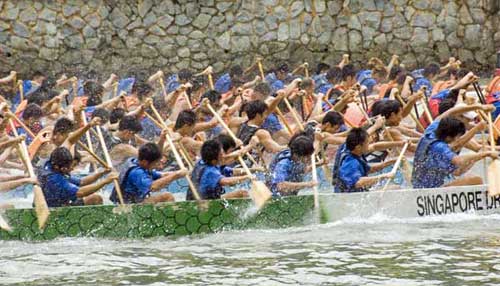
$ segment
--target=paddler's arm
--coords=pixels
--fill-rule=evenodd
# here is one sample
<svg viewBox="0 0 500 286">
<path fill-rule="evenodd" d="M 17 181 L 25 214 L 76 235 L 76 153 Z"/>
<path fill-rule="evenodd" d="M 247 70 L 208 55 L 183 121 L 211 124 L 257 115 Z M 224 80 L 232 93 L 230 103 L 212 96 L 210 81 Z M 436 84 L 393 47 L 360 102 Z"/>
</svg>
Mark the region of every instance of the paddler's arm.
<svg viewBox="0 0 500 286">
<path fill-rule="evenodd" d="M 386 132 L 389 132 L 390 136 L 389 139 L 393 141 L 404 141 L 405 138 L 404 137 L 399 130 L 394 128 L 389 128 L 391 129 L 387 129 Z M 417 144 L 413 143 L 411 143 L 408 147 L 408 151 L 413 152 L 417 151 L 416 150 Z M 410 141 L 413 141 L 412 137 L 411 139 L 410 137 Z"/>
<path fill-rule="evenodd" d="M 154 192 L 161 190 L 164 186 L 168 185 L 171 182 L 187 175 L 188 171 L 186 169 L 182 169 L 177 171 L 171 172 L 162 173 L 160 178 L 156 180 L 154 180 L 151 186 L 151 191 Z"/>
<path fill-rule="evenodd" d="M 457 82 L 451 89 L 462 89 L 469 85 L 471 83 L 478 79 L 479 78 L 475 76 L 473 72 L 469 72 L 468 74 L 459 80 Z"/>
<path fill-rule="evenodd" d="M 413 108 L 417 101 L 424 97 L 424 93 L 420 91 L 415 94 L 408 97 L 408 101 L 404 106 L 402 110 L 402 118 L 406 118 L 412 111 Z"/>
<path fill-rule="evenodd" d="M 113 98 L 112 98 L 96 106 L 96 108 L 101 108 L 109 110 L 116 108 L 120 102 L 124 101 L 125 97 L 124 92 L 118 96 Z"/>
<path fill-rule="evenodd" d="M 259 141 L 269 153 L 276 153 L 281 151 L 287 148 L 287 146 L 281 145 L 274 141 L 268 131 L 261 129 L 257 131 L 255 135 L 258 137 Z"/>
<path fill-rule="evenodd" d="M 410 84 L 412 83 L 413 79 L 411 76 L 406 76 L 401 92 L 401 97 L 403 98 L 407 98 L 410 96 L 411 96 Z"/>
<path fill-rule="evenodd" d="M 149 143 L 150 141 L 143 138 L 137 134 L 134 137 L 136 144 L 134 145 L 139 146 L 140 146 L 144 144 Z"/>
<path fill-rule="evenodd" d="M 322 133 L 323 135 L 323 142 L 324 142 L 330 145 L 340 145 L 344 143 L 345 143 L 346 137 L 336 134 Z"/>
<path fill-rule="evenodd" d="M 411 129 L 405 127 L 400 125 L 395 128 L 397 129 L 404 135 L 408 137 L 412 137 L 417 138 L 418 141 L 422 135 L 421 133 L 415 130 Z"/>
<path fill-rule="evenodd" d="M 34 184 L 37 182 L 36 178 L 31 178 L 27 177 L 29 178 L 12 179 L 7 181 L 2 181 L 2 184 L 0 184 L 0 192 L 4 192 L 9 191 L 20 186 L 27 184 Z"/>
<path fill-rule="evenodd" d="M 13 81 L 17 74 L 17 72 L 15 71 L 11 71 L 9 75 L 9 76 L 2 78 L 0 78 L 0 84 L 11 83 L 9 82 Z"/>
<path fill-rule="evenodd" d="M 217 118 L 214 116 L 210 121 L 206 122 L 197 122 L 193 128 L 193 132 L 196 133 L 203 131 L 209 130 L 218 126 L 219 123 Z M 224 117 L 225 113 L 227 112 L 228 108 L 226 105 L 223 105 L 219 110 L 217 113 L 222 117 Z"/>
<path fill-rule="evenodd" d="M 112 170 L 106 170 L 105 168 L 105 170 L 88 175 L 82 178 L 81 177 L 80 186 L 85 186 L 97 181 L 98 179 L 107 174 Z"/>
<path fill-rule="evenodd" d="M 102 85 L 105 91 L 111 89 L 112 86 L 114 82 L 118 80 L 118 76 L 112 73 L 110 76 Z"/>
<path fill-rule="evenodd" d="M 383 151 L 391 148 L 402 147 L 404 146 L 406 142 L 404 141 L 382 141 L 374 143 L 373 143 L 369 145 L 369 147 L 368 152 L 379 151 Z"/>
<path fill-rule="evenodd" d="M 396 162 L 397 159 L 391 159 L 384 162 L 376 164 L 370 166 L 370 170 L 369 173 L 374 173 L 384 169 L 385 168 L 392 165 Z"/>
<path fill-rule="evenodd" d="M 153 101 L 153 99 L 151 98 L 147 98 L 144 102 L 144 103 L 134 110 L 127 113 L 127 116 L 133 116 L 139 119 L 141 119 L 144 115 L 147 108 L 152 105 Z"/>
<path fill-rule="evenodd" d="M 201 152 L 201 148 L 204 142 L 196 140 L 190 137 L 182 137 L 180 141 L 187 151 L 190 151 L 196 154 L 198 154 Z"/>
<path fill-rule="evenodd" d="M 387 174 L 382 174 L 377 176 L 361 177 L 355 185 L 356 188 L 363 188 L 371 186 L 377 183 L 381 180 L 387 178 L 391 178 L 393 174 L 389 173 L 385 173 Z"/>
<path fill-rule="evenodd" d="M 318 185 L 318 183 L 314 181 L 302 182 L 293 182 L 283 181 L 285 182 L 281 182 L 276 185 L 277 187 L 278 192 L 283 193 L 288 193 L 307 188 L 311 188 Z"/>
<path fill-rule="evenodd" d="M 91 128 L 95 126 L 100 125 L 102 119 L 98 117 L 94 117 L 88 124 L 82 127 L 71 133 L 70 134 L 66 140 L 67 143 L 68 141 L 70 145 L 72 145 L 76 144 L 79 139 Z"/>
<path fill-rule="evenodd" d="M 224 177 L 220 179 L 219 183 L 222 186 L 229 186 L 238 184 L 250 179 L 251 178 L 247 175 L 242 175 L 244 176 L 240 176 Z"/>
<path fill-rule="evenodd" d="M 457 151 L 461 149 L 479 132 L 486 129 L 488 126 L 486 122 L 482 121 L 475 126 L 469 130 L 457 140 L 450 144 L 451 149 L 456 152 Z"/>
<path fill-rule="evenodd" d="M 114 179 L 118 179 L 118 174 L 111 174 L 107 177 L 100 181 L 95 183 L 80 187 L 77 192 L 76 195 L 78 198 L 82 198 L 94 193 L 113 181 Z"/>
<path fill-rule="evenodd" d="M 0 143 L 0 150 L 2 150 L 8 148 L 25 140 L 26 139 L 26 135 L 22 134 L 24 135 L 17 136 L 19 137 L 10 138 L 7 140 Z"/>
<path fill-rule="evenodd" d="M 453 157 L 452 161 L 450 162 L 458 168 L 453 172 L 453 175 L 458 176 L 459 176 L 465 173 L 478 161 L 483 159 L 487 157 L 494 159 L 498 158 L 498 152 L 494 151 L 488 151 L 484 152 L 480 152 L 473 154 L 461 155 Z"/>
<path fill-rule="evenodd" d="M 226 166 L 228 163 L 228 161 L 234 161 L 237 157 L 242 156 L 246 153 L 250 152 L 253 149 L 257 146 L 259 142 L 257 137 L 253 136 L 251 140 L 250 139 L 250 143 L 245 146 L 242 146 L 240 149 L 227 154 L 224 154 L 223 159 Z"/>
<path fill-rule="evenodd" d="M 320 93 L 314 95 L 315 101 L 315 103 L 312 111 L 310 117 L 309 115 L 310 119 L 318 120 L 316 121 L 321 122 L 326 113 L 323 113 L 323 108 L 322 103 L 323 105 L 323 100 L 324 94 Z"/>
<path fill-rule="evenodd" d="M 495 106 L 491 105 L 473 104 L 471 105 L 462 105 L 456 106 L 450 109 L 438 116 L 435 120 L 439 120 L 448 117 L 460 115 L 464 113 L 476 110 L 481 110 L 487 113 L 491 112 L 495 110 Z"/>
</svg>

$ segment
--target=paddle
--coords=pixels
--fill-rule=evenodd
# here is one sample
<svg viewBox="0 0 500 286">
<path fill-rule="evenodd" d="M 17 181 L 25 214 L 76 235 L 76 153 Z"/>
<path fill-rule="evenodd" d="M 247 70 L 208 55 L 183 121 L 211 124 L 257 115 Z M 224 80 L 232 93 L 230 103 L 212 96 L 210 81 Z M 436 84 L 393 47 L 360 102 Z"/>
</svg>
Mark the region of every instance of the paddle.
<svg viewBox="0 0 500 286">
<path fill-rule="evenodd" d="M 17 83 L 20 96 L 20 101 L 21 103 L 24 99 L 24 90 L 23 81 L 21 80 L 20 79 Z"/>
<path fill-rule="evenodd" d="M 38 184 L 33 186 L 35 210 L 37 217 L 39 229 L 43 229 L 45 226 L 50 213 L 42 190 Z M 25 141 L 20 141 L 20 154 L 23 161 L 27 169 L 29 177 L 35 178 L 36 176 L 30 158 Z M 11 127 L 13 133 L 15 137 L 19 136 L 11 117 L 9 119 L 9 123 Z"/>
<path fill-rule="evenodd" d="M 181 169 L 186 169 L 186 168 L 173 142 L 173 141 L 168 133 L 169 131 L 167 126 L 164 122 L 159 113 L 154 105 L 151 105 L 151 108 L 162 128 L 167 130 L 167 132 L 165 136 L 170 147 L 178 164 Z M 188 173 L 185 177 L 191 190 L 192 191 L 194 196 L 197 201 L 201 201 L 201 197 L 198 192 Z M 186 161 L 189 162 L 187 159 L 186 157 Z"/>
<path fill-rule="evenodd" d="M 261 181 L 257 181 L 240 155 L 238 159 L 244 170 L 248 176 L 252 177 L 252 186 L 251 190 L 250 195 L 258 209 L 261 209 L 265 204 L 271 197 L 272 195 L 270 191 L 266 185 Z M 232 137 L 235 142 L 239 141 L 238 140 L 232 131 L 223 120 L 220 116 L 213 108 L 208 101 L 207 99 L 202 102 L 208 108 L 213 115 L 223 127 L 230 136 Z"/>
<path fill-rule="evenodd" d="M 317 177 L 316 164 L 316 157 L 314 153 L 311 156 L 312 175 L 312 179 L 315 183 L 316 182 L 318 181 Z M 319 208 L 319 194 L 318 187 L 316 184 L 313 188 L 314 200 L 314 206 L 315 210 L 318 210 Z"/>
<path fill-rule="evenodd" d="M 12 230 L 12 229 L 5 219 L 4 219 L 2 215 L 0 213 L 0 229 L 1 229 L 11 232 Z"/>
<path fill-rule="evenodd" d="M 382 191 L 385 191 L 390 183 L 394 177 L 403 159 L 405 153 L 410 143 L 408 141 L 403 147 L 397 160 L 393 167 L 393 168 L 390 173 L 393 175 L 388 179 L 383 188 Z"/>
<path fill-rule="evenodd" d="M 500 173 L 500 161 L 496 159 L 489 164 L 488 170 L 488 196 L 492 197 L 500 194 L 500 178 L 498 177 Z M 488 118 L 490 141 L 491 151 L 495 153 L 495 145 L 493 125 L 492 120 L 491 113 L 488 113 Z"/>
<path fill-rule="evenodd" d="M 94 153 L 94 149 L 93 148 L 91 139 L 90 134 L 88 131 L 84 133 L 86 138 L 88 149 L 92 152 L 90 153 Z M 81 119 L 85 127 L 88 123 L 86 117 L 85 112 L 82 110 L 80 114 L 82 119 Z M 93 169 L 93 170 L 97 170 L 95 163 L 92 162 L 91 165 Z"/>
<path fill-rule="evenodd" d="M 107 166 L 111 169 L 113 169 L 113 165 L 102 133 L 100 126 L 96 126 L 97 135 L 102 149 Z M 121 188 L 118 179 L 114 179 L 113 182 L 119 201 L 120 205 L 116 208 L 115 209 L 117 213 L 124 212 L 130 212 L 130 208 L 125 207 L 125 203 L 124 202 Z"/>
<path fill-rule="evenodd" d="M 262 57 L 261 59 L 260 57 L 256 59 L 257 61 L 258 68 L 263 82 L 265 82 L 265 76 L 262 63 Z"/>
</svg>

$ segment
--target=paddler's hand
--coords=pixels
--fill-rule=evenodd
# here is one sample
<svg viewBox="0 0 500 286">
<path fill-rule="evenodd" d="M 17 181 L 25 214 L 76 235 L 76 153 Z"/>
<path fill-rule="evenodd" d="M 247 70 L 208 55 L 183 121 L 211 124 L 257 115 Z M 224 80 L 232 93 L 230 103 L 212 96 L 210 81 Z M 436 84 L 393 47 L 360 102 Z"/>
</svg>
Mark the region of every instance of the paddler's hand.
<svg viewBox="0 0 500 286">
<path fill-rule="evenodd" d="M 486 105 L 481 105 L 481 110 L 483 110 L 485 112 L 492 112 L 496 110 L 494 109 L 496 109 L 494 105 L 488 104 Z"/>
<path fill-rule="evenodd" d="M 482 121 L 476 125 L 478 129 L 482 131 L 482 130 L 486 130 L 488 127 L 488 123 L 486 121 Z"/>
<path fill-rule="evenodd" d="M 239 139 L 237 139 L 235 143 L 237 148 L 238 147 L 239 147 L 244 145 L 242 141 Z"/>
<path fill-rule="evenodd" d="M 497 151 L 486 151 L 483 153 L 484 157 L 489 157 L 494 160 L 499 158 L 499 155 Z"/>
<path fill-rule="evenodd" d="M 291 84 L 292 84 L 292 87 L 297 87 L 301 84 L 302 80 L 299 78 L 297 78 L 293 80 Z"/>
<path fill-rule="evenodd" d="M 111 172 L 104 180 L 108 183 L 110 183 L 114 181 L 115 179 L 119 179 L 119 173 L 115 172 Z"/>
<path fill-rule="evenodd" d="M 118 80 L 118 76 L 116 74 L 112 73 L 110 76 L 110 77 L 113 83 L 114 82 Z"/>
<path fill-rule="evenodd" d="M 256 147 L 260 142 L 257 136 L 253 136 L 250 141 L 249 145 L 251 145 L 251 147 Z"/>
<path fill-rule="evenodd" d="M 95 117 L 90 121 L 89 125 L 92 127 L 98 126 L 102 124 L 102 119 L 99 117 Z"/>
<path fill-rule="evenodd" d="M 319 186 L 319 182 L 314 180 L 312 181 L 311 181 L 307 183 L 307 187 L 311 188 Z"/>
<path fill-rule="evenodd" d="M 414 81 L 413 77 L 409 76 L 406 76 L 405 81 L 408 85 L 409 84 L 413 82 Z"/>
<path fill-rule="evenodd" d="M 24 134 L 20 135 L 13 140 L 17 142 L 17 143 L 21 143 L 21 142 L 25 141 L 26 137 L 26 136 L 27 135 Z"/>
<path fill-rule="evenodd" d="M 187 176 L 189 173 L 189 171 L 185 168 L 183 168 L 179 170 L 176 173 L 176 177 L 179 178 Z"/>
<path fill-rule="evenodd" d="M 378 116 L 375 120 L 375 122 L 373 126 L 377 129 L 378 129 L 382 128 L 385 124 L 385 118 L 382 116 Z"/>
<path fill-rule="evenodd" d="M 151 106 L 153 103 L 153 99 L 151 98 L 147 98 L 144 102 L 143 106 L 146 108 Z"/>
<path fill-rule="evenodd" d="M 28 177 L 27 179 L 27 183 L 30 184 L 38 184 L 38 182 L 37 177 Z"/>
</svg>

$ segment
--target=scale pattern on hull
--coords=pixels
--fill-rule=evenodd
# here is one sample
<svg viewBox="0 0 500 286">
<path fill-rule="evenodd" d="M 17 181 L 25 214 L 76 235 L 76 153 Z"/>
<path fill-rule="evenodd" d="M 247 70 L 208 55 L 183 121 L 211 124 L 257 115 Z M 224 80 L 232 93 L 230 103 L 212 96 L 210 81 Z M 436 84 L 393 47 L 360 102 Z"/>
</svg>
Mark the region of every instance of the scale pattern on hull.
<svg viewBox="0 0 500 286">
<path fill-rule="evenodd" d="M 273 200 L 257 213 L 255 213 L 252 201 L 247 199 L 233 200 L 218 200 L 208 201 L 202 206 L 195 202 L 183 202 L 154 205 L 133 205 L 131 212 L 123 214 L 114 213 L 115 206 L 64 207 L 52 209 L 47 226 L 43 231 L 39 230 L 35 213 L 33 209 L 14 209 L 6 211 L 4 215 L 13 229 L 12 233 L 0 230 L 0 240 L 47 240 L 59 237 L 71 237 L 82 236 L 116 238 L 144 238 L 158 236 L 176 236 L 256 228 L 282 228 L 307 224 L 311 219 L 311 215 L 313 208 L 313 196 L 297 196 Z"/>
</svg>

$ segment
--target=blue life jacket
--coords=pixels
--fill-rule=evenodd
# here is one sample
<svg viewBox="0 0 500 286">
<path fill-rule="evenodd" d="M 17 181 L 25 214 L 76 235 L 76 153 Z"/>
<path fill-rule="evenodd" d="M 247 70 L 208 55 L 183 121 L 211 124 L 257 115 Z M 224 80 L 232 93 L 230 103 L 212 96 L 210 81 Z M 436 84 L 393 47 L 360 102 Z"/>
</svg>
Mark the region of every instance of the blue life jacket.
<svg viewBox="0 0 500 286">
<path fill-rule="evenodd" d="M 338 148 L 335 158 L 334 164 L 332 170 L 332 185 L 335 186 L 334 192 L 338 192 L 337 189 L 341 192 L 364 192 L 369 190 L 366 188 L 357 188 L 353 190 L 347 187 L 339 177 L 339 172 L 343 162 L 351 153 L 347 148 L 345 143 Z M 366 160 L 359 158 L 355 158 L 364 166 L 368 166 Z M 368 173 L 368 170 L 365 171 Z"/>
<path fill-rule="evenodd" d="M 198 190 L 201 197 L 201 199 L 220 199 L 220 196 L 225 193 L 224 188 L 218 183 L 216 189 L 211 190 L 207 193 L 199 192 L 201 186 L 201 180 L 205 172 L 208 165 L 200 160 L 195 164 L 195 165 L 191 174 L 191 179 L 196 189 Z M 195 200 L 194 194 L 189 187 L 186 194 L 186 200 Z"/>
<path fill-rule="evenodd" d="M 292 168 L 290 176 L 287 181 L 292 182 L 302 182 L 304 178 L 305 172 L 305 165 L 301 163 L 293 162 L 291 153 L 290 149 L 285 149 L 276 154 L 273 159 L 269 166 L 269 172 L 266 176 L 266 185 L 272 189 L 272 184 L 273 173 L 278 163 L 284 160 L 292 161 Z M 297 190 L 293 192 L 288 192 L 287 195 L 297 195 L 300 190 Z M 271 190 L 273 191 L 273 195 L 277 195 L 276 190 Z"/>
<path fill-rule="evenodd" d="M 122 167 L 122 171 L 120 171 L 119 178 L 119 182 L 120 188 L 122 192 L 123 199 L 125 203 L 137 203 L 135 197 L 130 195 L 125 192 L 124 193 L 125 188 L 125 184 L 131 171 L 135 170 L 136 169 L 141 167 L 134 162 L 134 158 L 129 158 L 129 159 L 125 161 Z M 110 196 L 110 200 L 115 203 L 119 202 L 116 189 L 115 190 L 114 186 L 112 192 Z"/>
</svg>

